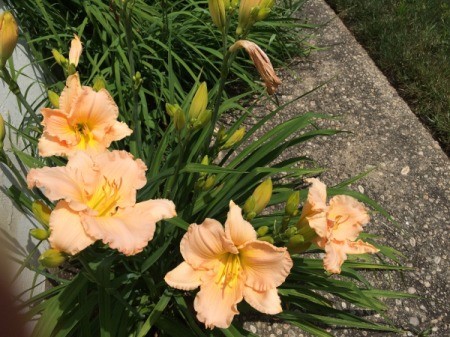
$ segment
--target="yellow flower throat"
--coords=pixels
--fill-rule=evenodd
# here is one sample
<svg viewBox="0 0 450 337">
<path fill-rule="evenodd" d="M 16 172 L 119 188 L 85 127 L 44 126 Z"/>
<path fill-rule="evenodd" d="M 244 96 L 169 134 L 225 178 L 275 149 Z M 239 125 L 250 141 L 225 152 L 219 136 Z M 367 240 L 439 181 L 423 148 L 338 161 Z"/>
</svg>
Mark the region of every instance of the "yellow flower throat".
<svg viewBox="0 0 450 337">
<path fill-rule="evenodd" d="M 88 125 L 84 123 L 80 123 L 76 125 L 75 130 L 76 138 L 78 141 L 77 148 L 81 149 L 85 149 L 91 146 L 94 141 L 94 136 Z"/>
<path fill-rule="evenodd" d="M 119 192 L 122 182 L 121 180 L 118 185 L 115 181 L 111 182 L 105 178 L 101 187 L 97 188 L 90 198 L 87 204 L 90 208 L 98 212 L 97 216 L 111 216 L 116 212 L 117 208 L 117 203 L 121 196 Z"/>
<path fill-rule="evenodd" d="M 224 291 L 227 286 L 231 288 L 237 284 L 239 274 L 242 268 L 240 259 L 239 255 L 228 253 L 225 264 L 220 268 L 216 282 L 217 284 L 221 285 Z"/>
</svg>

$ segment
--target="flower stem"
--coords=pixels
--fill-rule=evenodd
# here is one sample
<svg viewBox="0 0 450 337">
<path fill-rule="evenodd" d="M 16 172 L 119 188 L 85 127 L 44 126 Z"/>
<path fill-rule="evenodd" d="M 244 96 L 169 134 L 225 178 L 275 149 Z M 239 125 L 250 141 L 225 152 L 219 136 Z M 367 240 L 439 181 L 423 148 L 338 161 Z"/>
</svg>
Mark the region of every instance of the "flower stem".
<svg viewBox="0 0 450 337">
<path fill-rule="evenodd" d="M 17 83 L 11 76 L 5 65 L 2 67 L 0 67 L 0 78 L 4 80 L 4 81 L 8 86 L 11 92 L 16 96 L 19 101 L 25 108 L 39 126 L 40 123 L 40 119 L 39 118 L 32 107 L 27 101 L 26 99 L 21 92 L 19 87 Z"/>
</svg>

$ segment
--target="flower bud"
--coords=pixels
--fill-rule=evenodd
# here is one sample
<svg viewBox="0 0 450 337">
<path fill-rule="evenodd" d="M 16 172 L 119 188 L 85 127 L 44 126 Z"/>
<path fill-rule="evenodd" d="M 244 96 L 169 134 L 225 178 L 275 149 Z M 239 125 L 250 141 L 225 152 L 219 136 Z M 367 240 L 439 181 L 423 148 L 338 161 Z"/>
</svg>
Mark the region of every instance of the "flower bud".
<svg viewBox="0 0 450 337">
<path fill-rule="evenodd" d="M 206 155 L 205 155 L 202 160 L 201 163 L 203 165 L 207 165 L 205 166 L 209 165 L 209 157 Z"/>
<path fill-rule="evenodd" d="M 36 219 L 43 225 L 48 228 L 49 224 L 50 216 L 51 212 L 52 212 L 50 208 L 40 200 L 34 200 L 32 204 L 32 211 Z"/>
<path fill-rule="evenodd" d="M 259 237 L 258 240 L 267 242 L 271 244 L 275 243 L 274 242 L 274 239 L 270 236 L 262 236 L 264 237 Z"/>
<path fill-rule="evenodd" d="M 296 235 L 297 233 L 297 229 L 294 227 L 290 227 L 283 233 L 289 238 L 290 238 Z"/>
<path fill-rule="evenodd" d="M 54 49 L 52 49 L 52 53 L 55 60 L 57 64 L 58 64 L 63 67 L 65 67 L 66 66 L 68 61 L 67 60 L 58 50 Z"/>
<path fill-rule="evenodd" d="M 49 231 L 45 229 L 36 228 L 30 230 L 30 235 L 35 238 L 41 241 L 46 240 L 49 236 L 50 235 Z"/>
<path fill-rule="evenodd" d="M 289 240 L 287 246 L 289 253 L 294 254 L 296 254 L 301 253 L 305 251 L 311 246 L 311 242 L 309 241 L 305 241 L 304 237 L 300 234 L 299 234 L 292 236 Z"/>
<path fill-rule="evenodd" d="M 96 76 L 94 79 L 93 86 L 93 90 L 95 90 L 97 92 L 101 90 L 106 88 L 106 83 L 105 79 L 101 76 Z"/>
<path fill-rule="evenodd" d="M 49 268 L 55 268 L 59 266 L 65 262 L 66 258 L 65 254 L 55 249 L 50 249 L 46 251 L 39 257 L 39 261 L 42 266 Z"/>
<path fill-rule="evenodd" d="M 185 114 L 184 112 L 178 104 L 173 105 L 173 104 L 166 103 L 166 111 L 168 115 L 172 117 L 175 128 L 179 131 L 183 129 L 185 125 Z"/>
<path fill-rule="evenodd" d="M 51 90 L 48 90 L 48 98 L 52 106 L 57 109 L 59 108 L 59 95 L 55 92 Z"/>
<path fill-rule="evenodd" d="M 262 226 L 258 228 L 256 232 L 257 232 L 258 237 L 262 237 L 266 235 L 269 231 L 269 227 L 267 226 Z"/>
<path fill-rule="evenodd" d="M 4 120 L 2 115 L 0 113 L 0 151 L 4 150 L 3 149 L 3 143 L 6 135 L 5 124 Z"/>
<path fill-rule="evenodd" d="M 212 111 L 210 110 L 204 110 L 199 116 L 197 119 L 191 119 L 191 122 L 190 127 L 195 130 L 199 129 L 203 127 L 210 122 L 212 115 Z"/>
<path fill-rule="evenodd" d="M 201 114 L 205 112 L 208 102 L 208 94 L 206 82 L 202 82 L 198 88 L 195 95 L 194 95 L 189 111 L 189 117 L 191 121 L 199 119 Z"/>
<path fill-rule="evenodd" d="M 257 214 L 261 213 L 264 208 L 266 207 L 270 200 L 272 195 L 272 182 L 270 178 L 261 183 L 255 190 L 253 193 L 253 195 L 255 199 L 255 206 L 253 210 L 256 214 Z"/>
<path fill-rule="evenodd" d="M 69 61 L 70 65 L 72 65 L 76 68 L 78 65 L 79 61 L 82 51 L 82 46 L 80 38 L 75 34 L 74 33 L 74 37 L 71 42 L 71 45 L 69 53 Z"/>
<path fill-rule="evenodd" d="M 290 216 L 296 216 L 298 212 L 298 208 L 300 200 L 300 192 L 298 191 L 294 192 L 289 196 L 289 197 L 286 203 L 285 209 L 285 213 Z"/>
<path fill-rule="evenodd" d="M 213 23 L 221 30 L 223 30 L 226 24 L 226 12 L 225 1 L 223 0 L 208 0 L 209 9 Z M 228 2 L 228 7 L 229 5 L 229 0 Z"/>
<path fill-rule="evenodd" d="M 216 180 L 216 176 L 215 175 L 212 175 L 208 176 L 202 188 L 203 191 L 206 191 L 210 189 L 214 186 Z"/>
<path fill-rule="evenodd" d="M 11 12 L 7 11 L 0 14 L 0 68 L 5 66 L 6 62 L 11 56 L 17 44 L 18 38 L 18 26 Z"/>
<path fill-rule="evenodd" d="M 242 127 L 235 131 L 226 141 L 221 147 L 222 150 L 228 149 L 232 147 L 237 143 L 242 140 L 242 139 L 244 136 L 246 131 L 245 127 Z"/>
<path fill-rule="evenodd" d="M 247 214 L 254 211 L 256 204 L 256 200 L 254 196 L 252 194 L 246 201 L 243 208 L 244 213 Z"/>
<path fill-rule="evenodd" d="M 133 87 L 137 92 L 141 86 L 143 82 L 143 79 L 141 74 L 138 70 L 133 77 Z"/>
</svg>

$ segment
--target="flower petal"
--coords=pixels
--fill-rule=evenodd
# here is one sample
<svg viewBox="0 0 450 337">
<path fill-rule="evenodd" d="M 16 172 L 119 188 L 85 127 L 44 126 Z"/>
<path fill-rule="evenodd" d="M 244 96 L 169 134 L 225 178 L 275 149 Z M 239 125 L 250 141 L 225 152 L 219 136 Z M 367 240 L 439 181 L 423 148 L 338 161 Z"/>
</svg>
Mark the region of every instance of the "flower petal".
<svg viewBox="0 0 450 337">
<path fill-rule="evenodd" d="M 30 189 L 35 186 L 43 191 L 44 194 L 52 201 L 63 199 L 69 203 L 71 208 L 76 211 L 80 211 L 87 208 L 84 202 L 84 193 L 79 183 L 71 170 L 66 167 L 45 167 L 37 169 L 31 169 L 27 176 L 27 182 Z"/>
<path fill-rule="evenodd" d="M 245 286 L 243 292 L 245 301 L 251 305 L 255 309 L 263 313 L 273 315 L 282 312 L 281 301 L 276 288 L 270 289 L 266 291 L 259 292 L 250 287 Z"/>
<path fill-rule="evenodd" d="M 96 138 L 100 137 L 104 137 L 104 139 L 103 143 L 104 143 L 106 147 L 109 147 L 112 142 L 115 141 L 122 139 L 132 134 L 132 130 L 130 129 L 126 123 L 115 121 L 111 127 L 104 133 L 102 129 L 103 134 L 98 134 L 97 130 L 93 130 L 94 135 Z"/>
<path fill-rule="evenodd" d="M 311 216 L 306 217 L 307 220 L 309 225 L 316 233 L 320 238 L 327 238 L 328 234 L 328 230 L 327 223 L 328 223 L 326 211 L 324 211 L 315 214 Z"/>
<path fill-rule="evenodd" d="M 197 319 L 205 324 L 206 327 L 211 329 L 215 327 L 224 328 L 228 328 L 233 320 L 234 315 L 238 314 L 237 305 L 243 299 L 243 282 L 241 281 L 236 282 L 233 286 L 227 286 L 223 287 L 219 284 L 215 282 L 215 275 L 212 273 L 207 276 L 205 272 L 200 289 L 194 301 L 194 308 L 197 312 Z"/>
<path fill-rule="evenodd" d="M 352 197 L 344 195 L 339 195 L 334 197 L 330 201 L 330 205 L 327 216 L 329 220 L 334 221 L 334 227 L 332 233 L 332 238 L 338 240 L 347 240 L 354 241 L 362 230 L 362 226 L 368 223 L 370 219 L 365 206 Z"/>
<path fill-rule="evenodd" d="M 169 286 L 182 290 L 192 290 L 200 286 L 201 282 L 201 278 L 204 272 L 205 271 L 197 271 L 192 268 L 187 262 L 183 262 L 171 271 L 167 273 L 164 279 Z"/>
<path fill-rule="evenodd" d="M 190 225 L 187 232 L 183 237 L 180 244 L 180 251 L 185 261 L 191 265 L 195 269 L 201 268 L 206 269 L 210 269 L 217 265 L 221 256 L 226 252 L 223 243 L 225 235 L 222 225 L 216 220 L 207 218 L 201 225 L 193 224 Z"/>
<path fill-rule="evenodd" d="M 315 178 L 306 179 L 306 181 L 311 184 L 308 193 L 307 199 L 304 204 L 300 218 L 297 227 L 301 227 L 307 224 L 311 226 L 308 219 L 327 210 L 326 199 L 326 185 L 319 180 Z M 322 237 L 326 236 L 327 228 L 326 223 L 320 222 L 316 222 L 314 228 L 317 234 Z"/>
<path fill-rule="evenodd" d="M 50 218 L 49 226 L 51 230 L 49 241 L 52 248 L 74 255 L 87 247 L 96 241 L 95 239 L 91 237 L 85 232 L 80 220 L 80 216 L 78 212 L 73 211 L 65 201 L 60 201 L 52 212 Z"/>
<path fill-rule="evenodd" d="M 72 106 L 73 106 L 75 101 L 81 93 L 82 89 L 78 73 L 69 76 L 66 81 L 66 86 L 62 92 L 60 96 L 59 103 L 60 109 L 68 114 L 71 110 Z"/>
<path fill-rule="evenodd" d="M 107 90 L 103 89 L 97 92 L 90 87 L 83 87 L 81 92 L 74 103 L 69 115 L 70 122 L 72 125 L 81 124 L 86 124 L 90 130 L 94 130 L 98 129 L 103 130 L 110 128 L 117 118 L 119 113 L 118 108 L 112 97 L 110 95 Z"/>
<path fill-rule="evenodd" d="M 82 223 L 86 232 L 94 238 L 101 240 L 112 248 L 118 250 L 126 255 L 133 255 L 142 251 L 143 249 L 153 237 L 157 221 L 175 216 L 175 206 L 171 201 L 165 200 L 149 200 L 124 209 L 119 209 L 115 215 L 110 217 L 97 217 L 86 214 L 82 214 Z"/>
<path fill-rule="evenodd" d="M 39 139 L 38 147 L 39 151 L 39 155 L 43 157 L 56 156 L 64 156 L 68 155 L 72 152 L 72 148 L 68 146 L 67 142 L 61 141 L 56 137 L 49 135 L 45 130 L 42 135 Z"/>
<path fill-rule="evenodd" d="M 280 248 L 266 242 L 260 241 L 254 241 L 246 244 L 240 249 L 241 264 L 247 277 L 245 284 L 257 291 L 265 291 L 277 287 L 283 283 L 288 275 L 292 267 L 293 263 L 287 250 L 285 247 Z"/>
<path fill-rule="evenodd" d="M 227 238 L 233 242 L 236 247 L 239 247 L 249 241 L 253 241 L 257 239 L 257 235 L 255 230 L 252 225 L 248 222 L 243 219 L 242 215 L 242 211 L 240 207 L 236 205 L 233 201 L 230 201 L 229 206 L 230 209 L 228 213 L 227 218 L 225 225 L 225 231 Z"/>
<path fill-rule="evenodd" d="M 42 124 L 48 134 L 57 138 L 58 140 L 67 142 L 69 144 L 75 144 L 77 141 L 77 139 L 75 131 L 71 125 L 69 125 L 67 117 L 67 113 L 59 109 L 55 109 L 43 108 L 41 111 L 43 118 Z"/>
<path fill-rule="evenodd" d="M 325 270 L 331 273 L 340 274 L 342 265 L 347 258 L 346 249 L 346 241 L 337 241 L 333 240 L 328 242 L 325 246 L 325 252 L 326 254 L 323 261 Z"/>
<path fill-rule="evenodd" d="M 71 42 L 71 47 L 69 53 L 69 62 L 74 65 L 77 66 L 79 62 L 79 59 L 81 55 L 82 51 L 82 45 L 80 40 L 78 36 L 75 33 L 74 38 Z"/>
<path fill-rule="evenodd" d="M 134 205 L 136 198 L 136 190 L 141 188 L 146 185 L 147 180 L 145 174 L 147 167 L 140 158 L 135 160 L 131 154 L 125 151 L 120 151 L 116 150 L 114 151 L 101 153 L 93 158 L 95 164 L 99 169 L 102 176 L 106 177 L 108 181 L 112 182 L 115 181 L 120 187 L 120 198 L 116 205 L 124 208 Z"/>
<path fill-rule="evenodd" d="M 376 253 L 380 250 L 371 244 L 361 241 L 363 240 L 359 240 L 355 242 L 353 242 L 347 241 L 346 243 L 345 252 L 348 254 L 355 254 Z"/>
</svg>

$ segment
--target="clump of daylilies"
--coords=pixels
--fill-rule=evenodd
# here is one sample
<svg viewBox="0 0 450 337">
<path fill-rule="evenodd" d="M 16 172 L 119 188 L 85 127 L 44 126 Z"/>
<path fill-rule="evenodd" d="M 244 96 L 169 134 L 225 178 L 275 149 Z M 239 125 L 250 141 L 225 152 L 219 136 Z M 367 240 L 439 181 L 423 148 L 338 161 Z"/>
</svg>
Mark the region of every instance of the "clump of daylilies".
<svg viewBox="0 0 450 337">
<path fill-rule="evenodd" d="M 61 65 L 67 75 L 66 86 L 60 95 L 52 91 L 48 93 L 52 108 L 41 108 L 43 131 L 38 144 L 40 157 L 61 156 L 68 160 L 65 166 L 30 169 L 27 179 L 29 189 L 37 187 L 55 206 L 36 199 L 31 210 L 42 227 L 34 229 L 29 233 L 38 240 L 48 240 L 51 248 L 43 253 L 39 259 L 42 265 L 51 268 L 60 266 L 69 256 L 77 254 L 98 241 L 127 256 L 140 253 L 153 238 L 157 222 L 176 216 L 175 204 L 166 198 L 136 202 L 137 191 L 146 185 L 146 165 L 140 158 L 134 158 L 129 152 L 108 149 L 113 142 L 128 136 L 133 132 L 125 123 L 119 121 L 119 110 L 101 78 L 97 79 L 93 87 L 82 86 L 77 68 L 82 52 L 81 40 L 76 34 L 72 41 L 68 59 L 58 51 L 52 51 L 56 62 Z M 270 224 L 254 228 L 250 222 L 270 204 L 273 186 L 272 179 L 263 180 L 247 199 L 242 209 L 230 199 L 228 214 L 224 226 L 216 220 L 207 218 L 200 224 L 191 224 L 180 242 L 180 251 L 184 260 L 163 278 L 172 287 L 186 291 L 200 288 L 194 301 L 197 318 L 209 328 L 228 328 L 237 312 L 237 304 L 243 300 L 261 313 L 276 314 L 283 310 L 277 289 L 288 277 L 293 264 L 290 254 L 298 254 L 312 248 L 325 250 L 324 270 L 339 274 L 348 254 L 377 253 L 378 249 L 372 245 L 357 239 L 364 225 L 369 222 L 368 212 L 364 205 L 351 197 L 343 195 L 334 196 L 327 204 L 326 186 L 316 178 L 306 180 L 311 186 L 300 213 L 300 192 L 295 190 L 287 199 L 284 217 L 279 227 Z M 247 51 L 264 81 L 269 94 L 274 94 L 280 82 L 267 55 L 254 43 L 244 39 L 252 25 L 267 16 L 274 4 L 274 0 L 241 0 L 239 7 L 238 39 L 227 51 L 232 54 L 242 47 Z M 176 130 L 193 132 L 204 127 L 211 122 L 212 112 L 208 107 L 208 86 L 203 82 L 198 85 L 186 113 L 178 104 L 166 103 L 166 110 Z M 17 26 L 12 15 L 8 12 L 0 14 L 0 68 L 4 67 L 17 42 Z M 210 0 L 209 7 L 213 21 L 222 31 L 238 5 L 238 1 Z M 245 127 L 233 131 L 221 129 L 217 132 L 216 143 L 218 150 L 228 150 L 239 144 L 245 135 Z M 195 191 L 208 191 L 216 183 L 216 175 L 201 171 L 194 187 Z M 5 133 L 4 120 L 0 115 L 0 143 L 2 152 Z M 212 159 L 204 155 L 201 165 L 209 166 Z M 136 74 L 135 82 L 140 86 L 142 79 Z"/>
</svg>

